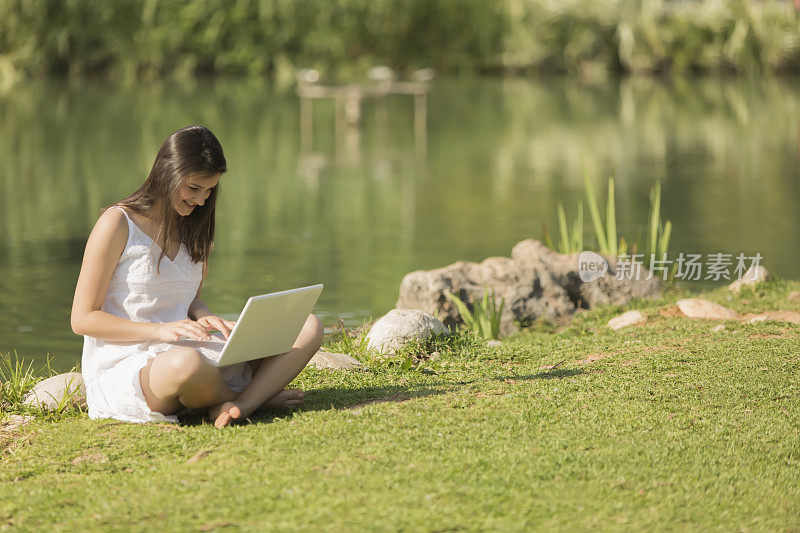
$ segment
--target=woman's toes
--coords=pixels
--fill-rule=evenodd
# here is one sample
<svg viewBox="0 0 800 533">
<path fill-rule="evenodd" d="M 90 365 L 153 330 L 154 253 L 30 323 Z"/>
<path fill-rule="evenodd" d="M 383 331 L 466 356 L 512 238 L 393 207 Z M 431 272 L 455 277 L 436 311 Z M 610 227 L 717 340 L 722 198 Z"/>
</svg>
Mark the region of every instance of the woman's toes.
<svg viewBox="0 0 800 533">
<path fill-rule="evenodd" d="M 219 429 L 227 426 L 230 422 L 231 418 L 228 413 L 222 413 L 215 419 L 214 426 Z"/>
<path fill-rule="evenodd" d="M 223 404 L 219 408 L 218 415 L 215 417 L 214 422 L 215 427 L 220 428 L 227 426 L 235 419 L 241 418 L 242 414 L 240 408 L 234 403 L 228 402 Z"/>
</svg>

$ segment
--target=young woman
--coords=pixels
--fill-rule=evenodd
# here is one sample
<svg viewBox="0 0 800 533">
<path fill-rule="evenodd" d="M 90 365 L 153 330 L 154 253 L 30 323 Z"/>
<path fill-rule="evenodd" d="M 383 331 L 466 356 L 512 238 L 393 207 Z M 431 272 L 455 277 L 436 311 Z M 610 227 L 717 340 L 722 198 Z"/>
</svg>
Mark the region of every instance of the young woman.
<svg viewBox="0 0 800 533">
<path fill-rule="evenodd" d="M 299 405 L 305 397 L 303 391 L 283 388 L 295 378 L 322 344 L 323 327 L 315 316 L 310 314 L 292 349 L 285 354 L 219 368 L 200 352 L 219 357 L 220 342 L 213 342 L 209 332 L 216 328 L 226 339 L 234 324 L 212 313 L 199 297 L 214 239 L 214 213 L 221 175 L 226 171 L 226 162 L 218 139 L 204 126 L 189 126 L 171 134 L 161 146 L 147 180 L 134 194 L 103 210 L 88 240 L 72 306 L 71 323 L 74 333 L 84 335 L 82 369 L 90 418 L 113 418 L 129 422 L 177 421 L 175 414 L 186 409 L 207 408 L 216 427 L 223 427 L 237 419 L 243 419 L 259 407 L 281 408 Z"/>
</svg>

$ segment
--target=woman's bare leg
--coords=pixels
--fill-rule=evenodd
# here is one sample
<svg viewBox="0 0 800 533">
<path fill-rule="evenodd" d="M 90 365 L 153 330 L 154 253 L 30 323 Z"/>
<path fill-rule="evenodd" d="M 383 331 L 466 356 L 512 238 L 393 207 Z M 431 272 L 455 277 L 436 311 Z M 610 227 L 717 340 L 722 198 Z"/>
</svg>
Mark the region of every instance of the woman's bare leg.
<svg viewBox="0 0 800 533">
<path fill-rule="evenodd" d="M 235 399 L 237 395 L 224 382 L 217 367 L 196 350 L 186 347 L 178 347 L 158 354 L 145 365 L 140 372 L 140 382 L 147 404 L 152 410 L 166 415 L 175 413 L 184 406 L 194 408 L 210 406 Z"/>
<path fill-rule="evenodd" d="M 291 350 L 286 353 L 262 359 L 250 383 L 244 391 L 233 401 L 228 400 L 210 410 L 210 415 L 215 421 L 215 426 L 222 427 L 228 424 L 233 419 L 246 417 L 261 406 L 281 395 L 287 396 L 283 401 L 302 400 L 302 392 L 291 389 L 284 391 L 284 387 L 298 375 L 321 346 L 324 329 L 317 316 L 310 314 Z"/>
</svg>

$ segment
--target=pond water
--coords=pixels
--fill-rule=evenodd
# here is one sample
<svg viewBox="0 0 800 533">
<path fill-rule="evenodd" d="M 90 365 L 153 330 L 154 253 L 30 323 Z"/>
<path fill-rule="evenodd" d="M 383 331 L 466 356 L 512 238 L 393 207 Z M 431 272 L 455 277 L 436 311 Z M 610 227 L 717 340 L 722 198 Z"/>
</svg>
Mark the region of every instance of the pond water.
<svg viewBox="0 0 800 533">
<path fill-rule="evenodd" d="M 217 242 L 202 295 L 213 311 L 234 318 L 248 296 L 321 282 L 327 286 L 314 310 L 329 328 L 339 319 L 352 326 L 393 308 L 402 276 L 413 270 L 440 267 L 461 259 L 479 261 L 490 255 L 508 255 L 516 241 L 542 237 L 542 223 L 557 232 L 556 202 L 562 198 L 570 211 L 583 195 L 583 171 L 596 178 L 598 192 L 608 175 L 616 176 L 619 233 L 643 239 L 648 210 L 648 191 L 655 178 L 663 179 L 663 216 L 673 222 L 671 253 L 761 253 L 765 265 L 781 277 L 800 277 L 800 83 L 796 80 L 674 80 L 632 79 L 590 84 L 567 78 L 436 80 L 427 98 L 425 129 L 415 128 L 413 100 L 403 96 L 364 102 L 360 127 L 337 125 L 335 106 L 329 100 L 314 103 L 312 128 L 301 130 L 300 101 L 292 90 L 278 91 L 261 82 L 221 80 L 185 85 L 162 83 L 144 86 L 123 86 L 100 82 L 47 81 L 18 85 L 0 95 L 0 350 L 40 361 L 51 353 L 59 370 L 78 363 L 83 339 L 70 332 L 69 313 L 85 242 L 101 208 L 133 192 L 146 177 L 160 143 L 169 133 L 187 124 L 206 124 L 220 137 L 230 168 L 222 180 L 217 216 Z M 592 231 L 586 214 L 586 239 Z"/>
</svg>

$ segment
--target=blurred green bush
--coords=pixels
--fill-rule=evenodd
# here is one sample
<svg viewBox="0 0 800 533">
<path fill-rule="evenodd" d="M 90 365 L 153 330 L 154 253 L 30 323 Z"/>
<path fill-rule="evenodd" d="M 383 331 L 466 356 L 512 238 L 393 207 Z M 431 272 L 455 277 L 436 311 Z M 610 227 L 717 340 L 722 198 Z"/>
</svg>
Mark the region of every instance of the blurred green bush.
<svg viewBox="0 0 800 533">
<path fill-rule="evenodd" d="M 539 70 L 565 72 L 669 72 L 702 71 L 768 72 L 795 71 L 800 67 L 800 34 L 797 15 L 791 1 L 716 0 L 701 2 L 670 2 L 641 0 L 334 0 L 327 2 L 304 0 L 114 0 L 0 0 L 0 78 L 20 78 L 54 74 L 77 76 L 97 74 L 127 78 L 184 77 L 203 73 L 269 76 L 291 73 L 296 66 L 316 68 L 329 78 L 359 76 L 370 66 L 383 63 L 401 71 L 430 66 L 443 73 L 501 72 Z"/>
</svg>

